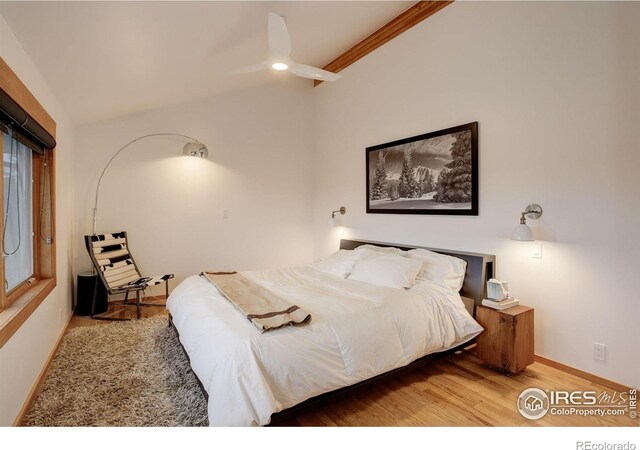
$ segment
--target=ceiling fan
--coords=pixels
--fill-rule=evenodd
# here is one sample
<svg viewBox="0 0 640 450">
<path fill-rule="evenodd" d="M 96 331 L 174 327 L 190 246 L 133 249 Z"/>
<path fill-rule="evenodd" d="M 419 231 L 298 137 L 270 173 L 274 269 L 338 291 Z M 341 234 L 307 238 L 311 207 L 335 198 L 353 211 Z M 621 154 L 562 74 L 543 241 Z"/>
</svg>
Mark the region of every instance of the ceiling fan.
<svg viewBox="0 0 640 450">
<path fill-rule="evenodd" d="M 295 75 L 311 79 L 325 81 L 335 81 L 342 77 L 341 75 L 311 66 L 294 62 L 290 57 L 291 49 L 291 40 L 284 18 L 275 13 L 269 13 L 268 20 L 268 36 L 269 46 L 271 54 L 267 60 L 261 63 L 232 71 L 233 74 L 255 72 L 271 68 L 277 71 L 289 71 Z"/>
</svg>

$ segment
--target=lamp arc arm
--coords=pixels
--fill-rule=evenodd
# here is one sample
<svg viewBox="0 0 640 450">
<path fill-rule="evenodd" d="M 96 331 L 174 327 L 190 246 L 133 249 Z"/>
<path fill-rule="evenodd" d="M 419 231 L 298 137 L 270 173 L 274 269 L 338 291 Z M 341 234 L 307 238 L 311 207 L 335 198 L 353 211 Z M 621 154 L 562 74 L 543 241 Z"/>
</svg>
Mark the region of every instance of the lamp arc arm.
<svg viewBox="0 0 640 450">
<path fill-rule="evenodd" d="M 98 202 L 101 182 L 108 168 L 117 156 L 127 148 L 136 142 L 147 138 L 161 136 L 174 136 L 183 137 L 191 140 L 196 143 L 200 143 L 200 141 L 190 136 L 178 133 L 153 133 L 151 134 L 143 135 L 129 142 L 119 149 L 109 160 L 101 172 L 96 188 L 92 220 L 93 224 L 93 235 L 96 234 Z"/>
</svg>

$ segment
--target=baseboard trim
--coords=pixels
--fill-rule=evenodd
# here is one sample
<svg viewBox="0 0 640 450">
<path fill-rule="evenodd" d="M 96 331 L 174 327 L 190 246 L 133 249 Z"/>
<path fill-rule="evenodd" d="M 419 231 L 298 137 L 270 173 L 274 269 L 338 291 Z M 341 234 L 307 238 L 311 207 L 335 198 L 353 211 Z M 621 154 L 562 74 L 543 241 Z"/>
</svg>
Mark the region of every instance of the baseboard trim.
<svg viewBox="0 0 640 450">
<path fill-rule="evenodd" d="M 35 399 L 40 390 L 45 379 L 51 367 L 53 361 L 58 351 L 58 349 L 66 333 L 74 315 L 73 310 L 66 324 L 58 338 L 54 347 L 49 355 L 47 360 L 31 389 L 23 405 L 15 419 L 12 426 L 16 427 L 22 425 L 25 416 L 32 406 Z"/>
<path fill-rule="evenodd" d="M 537 354 L 533 356 L 535 361 L 548 366 L 555 368 L 584 379 L 607 387 L 615 390 L 619 392 L 629 391 L 631 388 L 622 384 L 587 372 L 550 359 L 544 357 Z"/>
</svg>

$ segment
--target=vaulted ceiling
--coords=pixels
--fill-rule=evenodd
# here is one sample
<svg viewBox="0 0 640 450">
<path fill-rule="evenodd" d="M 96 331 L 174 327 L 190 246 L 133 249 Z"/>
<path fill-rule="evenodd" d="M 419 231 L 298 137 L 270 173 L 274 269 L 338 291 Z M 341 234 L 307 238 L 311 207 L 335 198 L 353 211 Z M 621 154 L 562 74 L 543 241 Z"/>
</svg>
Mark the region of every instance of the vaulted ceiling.
<svg viewBox="0 0 640 450">
<path fill-rule="evenodd" d="M 293 41 L 292 58 L 297 61 L 321 67 L 411 6 L 414 2 L 343 1 L 322 2 L 60 2 L 0 2 L 0 13 L 7 22 L 75 123 L 83 124 L 271 82 L 278 77 L 294 77 L 290 74 L 271 71 L 238 75 L 228 75 L 232 69 L 263 61 L 268 55 L 267 32 L 267 13 L 273 11 L 285 16 Z M 310 90 L 314 84 L 309 80 Z"/>
</svg>

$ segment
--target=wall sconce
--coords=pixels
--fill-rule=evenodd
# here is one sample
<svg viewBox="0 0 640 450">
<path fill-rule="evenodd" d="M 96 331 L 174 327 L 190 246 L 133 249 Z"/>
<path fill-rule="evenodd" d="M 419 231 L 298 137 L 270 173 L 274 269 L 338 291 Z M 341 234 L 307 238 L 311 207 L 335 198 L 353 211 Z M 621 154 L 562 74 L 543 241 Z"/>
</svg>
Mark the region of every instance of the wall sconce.
<svg viewBox="0 0 640 450">
<path fill-rule="evenodd" d="M 538 219 L 542 214 L 542 208 L 537 204 L 531 204 L 526 207 L 526 209 L 521 213 L 520 224 L 515 227 L 511 235 L 511 240 L 518 241 L 534 241 L 532 229 L 526 224 L 526 218 L 533 219 Z"/>
<path fill-rule="evenodd" d="M 332 211 L 331 218 L 328 223 L 329 228 L 330 227 L 335 227 L 337 226 L 337 222 L 336 217 L 335 218 L 336 213 L 341 213 L 339 214 L 344 215 L 346 212 L 346 208 L 343 206 L 338 209 L 339 210 Z"/>
</svg>

